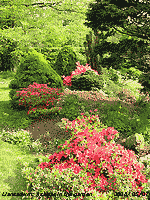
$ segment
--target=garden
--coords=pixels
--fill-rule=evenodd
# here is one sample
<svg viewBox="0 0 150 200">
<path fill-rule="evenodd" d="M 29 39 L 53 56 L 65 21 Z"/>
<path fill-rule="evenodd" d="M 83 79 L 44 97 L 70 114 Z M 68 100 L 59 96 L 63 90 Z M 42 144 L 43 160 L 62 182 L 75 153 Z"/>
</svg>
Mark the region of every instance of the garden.
<svg viewBox="0 0 150 200">
<path fill-rule="evenodd" d="M 72 90 L 70 83 L 73 78 L 62 77 L 64 85 L 64 90 L 62 94 L 58 93 L 54 95 L 52 106 L 42 102 L 53 96 L 47 90 L 46 97 L 44 89 L 49 87 L 33 82 L 26 90 L 31 92 L 30 87 L 39 94 L 38 98 L 34 93 L 21 99 L 22 105 L 26 108 L 21 110 L 12 108 L 9 94 L 12 89 L 8 87 L 18 71 L 21 54 L 21 44 L 25 47 L 32 45 L 33 38 L 29 38 L 29 21 L 20 22 L 27 25 L 22 27 L 28 32 L 25 36 L 19 27 L 1 30 L 2 35 L 7 33 L 13 37 L 20 29 L 20 41 L 24 41 L 20 44 L 16 55 L 20 56 L 16 65 L 12 71 L 0 71 L 0 167 L 0 199 L 88 199 L 148 199 L 150 184 L 150 145 L 149 141 L 150 135 L 150 112 L 149 93 L 144 94 L 139 90 L 143 87 L 138 81 L 138 70 L 134 70 L 131 78 L 127 73 L 125 77 L 122 71 L 107 70 L 106 68 L 102 68 L 102 76 L 104 81 L 104 85 L 101 90 L 95 86 L 90 90 L 80 90 L 76 89 Z M 77 53 L 78 59 L 75 71 L 76 75 L 83 73 L 89 73 L 93 77 L 101 77 L 98 75 L 93 75 L 90 66 L 86 66 L 86 58 Z M 37 29 L 39 41 L 43 41 L 40 34 L 40 30 L 46 31 L 45 23 L 40 23 L 41 29 Z M 76 30 L 64 41 L 70 41 L 75 36 Z M 147 196 L 142 195 L 138 198 L 137 191 L 147 192 Z M 31 20 L 29 11 L 24 10 L 24 15 L 28 15 L 27 20 Z M 88 194 L 84 197 L 75 197 L 76 193 Z M 12 194 L 13 196 L 2 196 L 2 192 Z M 70 192 L 75 195 L 68 197 L 65 191 Z M 45 11 L 38 17 L 42 22 L 42 14 L 47 12 Z M 113 79 L 114 74 L 118 76 L 117 81 Z M 59 14 L 56 23 L 61 22 Z M 19 17 L 19 12 L 23 12 L 21 7 L 17 14 Z M 34 44 L 38 43 L 34 35 Z M 87 197 L 89 193 L 93 193 L 91 197 Z M 83 30 L 83 35 L 88 32 Z M 38 192 L 44 196 L 38 196 Z M 38 45 L 34 45 L 38 50 Z M 32 198 L 29 194 L 33 193 Z M 24 192 L 24 195 L 18 195 Z M 37 100 L 36 104 L 33 100 Z M 44 105 L 44 109 L 40 108 Z M 57 44 L 52 45 L 57 47 Z"/>
</svg>

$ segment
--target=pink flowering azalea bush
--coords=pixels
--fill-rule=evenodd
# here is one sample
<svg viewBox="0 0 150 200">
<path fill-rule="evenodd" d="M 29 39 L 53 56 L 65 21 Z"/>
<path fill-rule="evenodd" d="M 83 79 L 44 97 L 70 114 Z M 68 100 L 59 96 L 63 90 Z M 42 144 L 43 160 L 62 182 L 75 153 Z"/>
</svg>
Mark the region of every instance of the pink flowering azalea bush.
<svg viewBox="0 0 150 200">
<path fill-rule="evenodd" d="M 75 75 L 76 75 L 86 72 L 88 70 L 94 71 L 96 75 L 97 74 L 98 76 L 98 72 L 94 70 L 92 70 L 90 66 L 87 66 L 90 64 L 86 64 L 86 66 L 79 65 L 81 64 L 79 62 L 75 63 L 77 64 L 77 69 L 76 70 L 72 72 L 71 76 L 66 76 L 68 77 L 62 76 L 64 79 L 63 81 L 64 85 L 68 85 L 71 86 L 72 85 L 71 80 L 71 78 Z"/>
<path fill-rule="evenodd" d="M 17 97 L 18 95 L 21 97 L 19 101 L 20 101 L 19 105 L 23 105 L 29 109 L 27 113 L 30 117 L 34 118 L 34 119 L 44 115 L 45 118 L 45 116 L 47 117 L 49 113 L 53 114 L 57 114 L 61 108 L 55 108 L 55 105 L 53 108 L 54 102 L 55 101 L 59 101 L 58 98 L 59 95 L 64 95 L 64 93 L 62 93 L 58 92 L 58 88 L 57 90 L 54 88 L 49 88 L 48 89 L 47 84 L 40 84 L 34 83 L 32 86 L 31 84 L 27 87 L 29 88 L 23 88 L 23 90 L 21 91 L 17 91 Z"/>
<path fill-rule="evenodd" d="M 42 193 L 56 196 L 58 195 L 65 196 L 70 195 L 74 200 L 76 196 L 80 196 L 75 199 L 83 199 L 85 195 L 90 195 L 97 197 L 97 199 L 108 199 L 108 196 L 115 197 L 115 192 L 122 192 L 127 194 L 131 197 L 135 191 L 137 197 L 146 187 L 147 180 L 141 172 L 144 166 L 142 163 L 138 162 L 135 153 L 132 151 L 124 149 L 124 147 L 115 143 L 115 139 L 119 136 L 118 132 L 112 127 L 107 128 L 101 124 L 97 115 L 85 115 L 81 116 L 71 122 L 66 119 L 62 119 L 64 125 L 62 127 L 71 133 L 72 137 L 68 140 L 63 145 L 59 146 L 61 152 L 49 156 L 49 162 L 41 162 L 36 169 L 29 167 L 22 170 L 28 182 L 28 187 L 32 185 L 33 196 L 35 196 Z"/>
</svg>

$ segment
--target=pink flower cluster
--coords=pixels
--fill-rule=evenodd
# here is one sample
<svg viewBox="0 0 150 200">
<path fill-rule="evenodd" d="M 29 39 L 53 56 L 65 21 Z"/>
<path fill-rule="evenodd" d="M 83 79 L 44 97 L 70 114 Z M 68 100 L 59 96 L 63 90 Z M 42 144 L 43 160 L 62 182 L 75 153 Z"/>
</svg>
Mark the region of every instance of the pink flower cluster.
<svg viewBox="0 0 150 200">
<path fill-rule="evenodd" d="M 79 176 L 80 180 L 82 180 L 85 186 L 85 192 L 91 192 L 96 189 L 101 195 L 107 191 L 128 192 L 132 191 L 139 192 L 138 195 L 144 187 L 141 187 L 140 183 L 147 183 L 145 176 L 140 172 L 144 168 L 144 164 L 138 162 L 136 156 L 133 151 L 129 150 L 125 150 L 123 146 L 117 145 L 114 141 L 115 136 L 119 133 L 111 127 L 104 129 L 104 128 L 100 131 L 93 129 L 93 124 L 92 124 L 90 128 L 88 126 L 91 122 L 93 123 L 95 120 L 99 116 L 93 116 L 88 118 L 87 116 L 83 116 L 82 120 L 75 120 L 72 122 L 64 122 L 72 124 L 70 126 L 66 125 L 66 130 L 73 132 L 74 136 L 68 141 L 66 141 L 62 148 L 62 151 L 58 153 L 55 153 L 49 157 L 50 161 L 49 163 L 42 163 L 38 166 L 43 169 L 48 167 L 51 171 L 54 168 L 59 170 L 61 175 L 64 171 L 64 170 L 68 168 L 72 169 L 74 174 L 80 174 L 80 172 L 84 172 L 84 177 Z M 72 191 L 65 190 L 71 193 Z M 63 156 L 63 162 L 61 159 Z"/>
<path fill-rule="evenodd" d="M 68 85 L 71 86 L 72 82 L 71 84 L 71 79 L 73 76 L 74 75 L 80 74 L 86 72 L 86 70 L 96 71 L 94 72 L 98 75 L 99 75 L 97 71 L 93 70 L 92 70 L 90 66 L 87 66 L 90 64 L 86 64 L 86 66 L 80 65 L 80 63 L 79 62 L 75 63 L 77 64 L 77 69 L 76 70 L 72 72 L 71 76 L 66 76 L 68 77 L 62 76 L 64 79 L 63 81 L 64 85 Z"/>
<path fill-rule="evenodd" d="M 59 101 L 58 98 L 59 95 L 64 95 L 64 93 L 58 93 L 58 88 L 57 90 L 54 88 L 49 88 L 48 89 L 47 84 L 38 84 L 34 82 L 34 83 L 32 86 L 31 84 L 27 87 L 29 88 L 23 88 L 23 90 L 21 91 L 16 91 L 18 92 L 16 95 L 21 97 L 19 101 L 21 101 L 22 102 L 18 104 L 20 105 L 24 105 L 25 107 L 28 106 L 29 108 L 29 112 L 28 110 L 27 115 L 35 112 L 40 111 L 44 109 L 47 110 L 47 109 L 50 105 L 52 108 L 54 101 Z M 58 108 L 61 109 L 63 108 Z M 52 107 L 51 105 L 52 103 Z M 43 104 L 45 105 L 42 105 Z"/>
</svg>

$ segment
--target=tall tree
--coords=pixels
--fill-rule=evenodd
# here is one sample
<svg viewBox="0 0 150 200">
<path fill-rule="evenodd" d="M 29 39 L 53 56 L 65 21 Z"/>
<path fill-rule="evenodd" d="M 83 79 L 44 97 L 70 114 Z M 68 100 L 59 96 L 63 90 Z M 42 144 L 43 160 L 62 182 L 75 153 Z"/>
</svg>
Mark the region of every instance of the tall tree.
<svg viewBox="0 0 150 200">
<path fill-rule="evenodd" d="M 128 36 L 121 39 L 118 44 L 108 42 L 103 40 L 95 45 L 91 54 L 96 56 L 97 54 L 101 55 L 105 52 L 111 52 L 111 57 L 105 59 L 105 63 L 100 63 L 104 66 L 110 67 L 111 66 L 117 69 L 121 60 L 122 63 L 126 61 L 122 59 L 123 55 L 127 55 L 131 58 L 130 62 L 130 67 L 138 66 L 137 68 L 142 71 L 147 75 L 150 67 L 146 62 L 145 64 L 146 59 L 144 57 L 145 54 L 149 53 L 149 49 L 148 49 L 150 41 L 150 5 L 149 1 L 143 0 L 121 0 L 123 1 L 115 0 L 97 0 L 96 2 L 90 3 L 86 15 L 87 18 L 85 24 L 89 29 L 89 26 L 93 30 L 95 35 L 100 39 L 104 38 L 103 32 L 106 31 L 108 35 L 112 33 L 114 36 L 114 31 L 110 31 L 110 29 L 114 30 L 122 34 Z M 146 80 L 150 80 L 147 76 Z M 129 68 L 128 63 L 126 68 Z"/>
<path fill-rule="evenodd" d="M 85 22 L 84 24 L 93 29 L 97 29 L 101 30 L 102 26 L 103 27 L 103 31 L 105 27 L 112 27 L 116 29 L 118 31 L 124 34 L 126 34 L 140 38 L 148 40 L 150 40 L 150 26 L 149 28 L 150 22 L 150 5 L 149 1 L 144 1 L 146 2 L 140 1 L 126 0 L 119 1 L 119 0 L 99 0 L 95 3 L 88 4 L 90 5 L 88 12 L 86 13 L 87 19 L 87 20 L 91 22 Z M 122 32 L 116 28 L 118 27 L 122 27 L 127 32 Z"/>
</svg>

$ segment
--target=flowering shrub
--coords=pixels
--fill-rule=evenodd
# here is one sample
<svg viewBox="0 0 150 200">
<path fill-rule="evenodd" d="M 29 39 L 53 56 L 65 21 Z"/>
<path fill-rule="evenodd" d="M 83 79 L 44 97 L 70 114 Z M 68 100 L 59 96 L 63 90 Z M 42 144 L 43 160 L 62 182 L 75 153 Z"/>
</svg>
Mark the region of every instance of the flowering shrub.
<svg viewBox="0 0 150 200">
<path fill-rule="evenodd" d="M 120 72 L 116 72 L 116 70 L 110 68 L 108 71 L 105 67 L 103 70 L 102 68 L 102 75 L 105 81 L 104 88 L 103 87 L 104 92 L 110 96 L 110 97 L 113 96 L 117 97 L 116 91 L 118 91 L 118 92 L 122 90 L 122 88 L 127 89 L 132 91 L 132 93 L 130 96 L 131 101 L 134 100 L 134 101 L 139 98 L 139 95 L 137 94 L 137 90 L 142 88 L 142 87 L 138 82 L 137 80 L 133 81 L 131 80 L 127 80 L 125 83 L 121 78 L 122 76 L 118 73 Z M 78 61 L 77 64 L 77 69 L 73 72 L 72 72 L 71 76 L 66 76 L 68 77 L 63 76 L 64 80 L 63 81 L 64 85 L 66 85 L 71 86 L 72 84 L 71 79 L 75 76 L 73 75 L 78 75 L 87 71 L 88 70 L 90 70 L 96 73 L 97 76 L 98 74 L 98 72 L 94 70 L 90 69 L 92 68 L 86 64 L 86 66 L 82 66 Z M 114 80 L 114 79 L 117 81 L 113 82 L 115 81 L 111 81 Z M 118 83 L 118 85 L 116 84 L 114 83 Z M 117 80 L 116 78 L 117 76 Z M 112 80 L 110 80 L 111 78 Z"/>
<path fill-rule="evenodd" d="M 72 131 L 76 129 L 76 133 L 78 131 L 84 130 L 87 125 L 88 127 L 90 132 L 91 130 L 92 132 L 93 128 L 97 131 L 102 131 L 103 128 L 107 128 L 107 126 L 104 126 L 100 121 L 97 114 L 96 116 L 92 115 L 92 117 L 90 117 L 91 115 L 87 112 L 86 111 L 85 116 L 79 116 L 75 119 L 77 120 L 69 121 L 67 121 L 69 120 L 64 118 L 60 119 L 62 120 L 62 125 L 58 125 L 63 129 L 67 129 L 68 131 Z M 96 110 L 98 109 L 94 110 L 94 111 L 98 111 Z M 90 112 L 92 113 L 91 109 Z"/>
<path fill-rule="evenodd" d="M 98 76 L 98 72 L 94 70 L 92 70 L 90 66 L 87 66 L 90 64 L 86 64 L 86 66 L 79 65 L 81 64 L 79 62 L 75 63 L 77 64 L 77 69 L 76 70 L 72 72 L 71 76 L 68 76 L 64 78 L 65 77 L 63 76 L 62 76 L 64 79 L 63 83 L 64 81 L 64 86 L 65 84 L 71 86 L 72 85 L 71 81 L 71 77 L 72 79 L 73 75 L 77 75 L 85 72 L 88 70 L 94 71 Z"/>
<path fill-rule="evenodd" d="M 52 107 L 50 104 L 51 101 L 53 106 L 54 99 L 55 101 L 58 99 L 56 99 L 58 95 L 63 95 L 63 93 L 58 93 L 58 91 L 56 91 L 56 89 L 50 88 L 47 87 L 47 84 L 40 84 L 34 83 L 33 85 L 29 85 L 28 88 L 22 88 L 26 90 L 18 91 L 17 91 L 21 97 L 21 103 L 18 104 L 20 105 L 24 105 L 25 107 L 27 106 L 29 107 L 29 111 L 26 113 L 31 117 L 36 118 L 40 115 L 42 116 L 51 113 L 51 117 L 52 115 L 52 108 L 55 115 L 57 111 L 58 112 L 59 112 L 58 108 L 53 108 Z M 49 106 L 51 109 L 48 110 Z M 32 105 L 32 109 L 31 107 Z M 61 109 L 60 107 L 59 109 Z M 55 90 L 55 93 L 54 91 Z M 18 97 L 18 94 L 17 95 Z M 29 105 L 26 105 L 27 104 Z"/>
<path fill-rule="evenodd" d="M 143 169 L 144 165 L 138 162 L 136 157 L 133 151 L 126 150 L 120 145 L 115 145 L 114 139 L 118 136 L 118 132 L 111 127 L 107 128 L 108 129 L 103 128 L 102 131 L 96 131 L 94 128 L 94 122 L 100 119 L 95 120 L 98 116 L 93 116 L 88 118 L 83 115 L 83 119 L 79 121 L 73 121 L 70 127 L 66 126 L 67 129 L 73 133 L 73 137 L 65 142 L 65 144 L 63 144 L 59 153 L 55 153 L 49 157 L 49 163 L 43 162 L 34 170 L 28 168 L 22 170 L 26 173 L 26 177 L 28 180 L 30 186 L 31 183 L 36 196 L 37 192 L 41 193 L 45 192 L 54 193 L 61 193 L 65 194 L 69 192 L 74 195 L 76 193 L 92 193 L 96 190 L 101 198 L 103 198 L 104 193 L 114 191 L 121 192 L 125 193 L 126 191 L 131 197 L 130 192 L 138 192 L 137 196 L 144 187 L 147 181 L 141 171 Z M 85 123 L 89 121 L 91 123 L 88 129 L 89 123 Z M 114 193 L 111 194 L 114 196 Z M 83 199 L 83 196 L 80 198 Z"/>
</svg>

